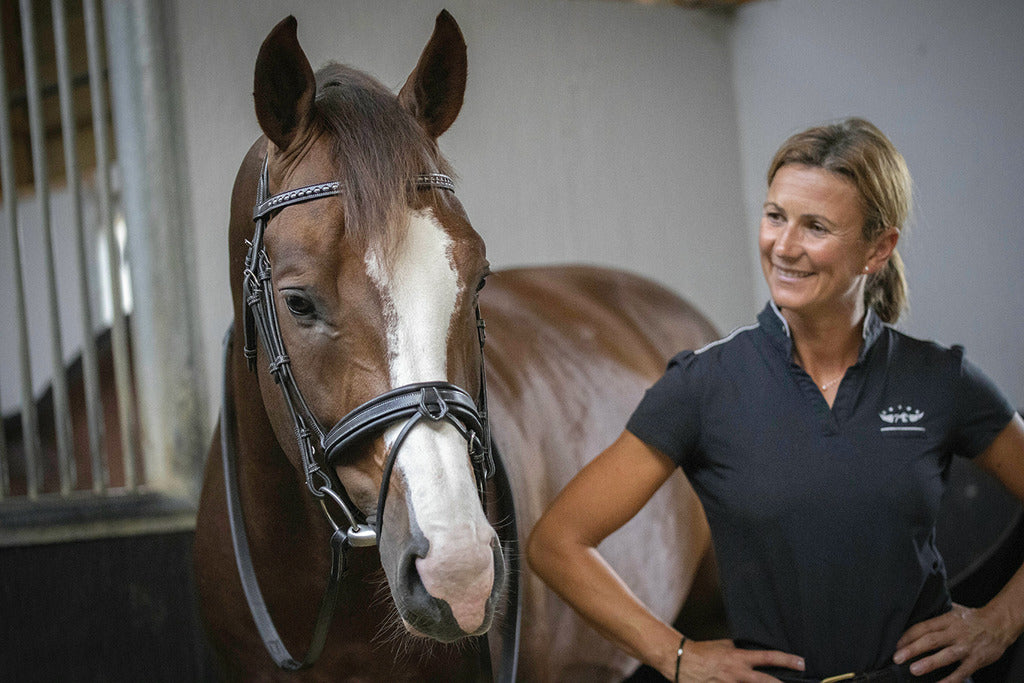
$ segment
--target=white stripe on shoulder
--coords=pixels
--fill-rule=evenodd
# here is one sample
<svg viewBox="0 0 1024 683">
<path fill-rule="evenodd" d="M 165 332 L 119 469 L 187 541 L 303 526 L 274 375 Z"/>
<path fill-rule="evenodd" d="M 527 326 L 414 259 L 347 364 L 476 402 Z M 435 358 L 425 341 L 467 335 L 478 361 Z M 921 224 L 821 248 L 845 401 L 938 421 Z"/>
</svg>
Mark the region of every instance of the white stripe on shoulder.
<svg viewBox="0 0 1024 683">
<path fill-rule="evenodd" d="M 700 354 L 714 347 L 728 342 L 741 333 L 744 332 L 756 329 L 759 327 L 759 322 L 751 325 L 740 327 L 735 329 L 727 336 L 707 344 L 701 348 L 694 351 L 695 354 Z"/>
</svg>

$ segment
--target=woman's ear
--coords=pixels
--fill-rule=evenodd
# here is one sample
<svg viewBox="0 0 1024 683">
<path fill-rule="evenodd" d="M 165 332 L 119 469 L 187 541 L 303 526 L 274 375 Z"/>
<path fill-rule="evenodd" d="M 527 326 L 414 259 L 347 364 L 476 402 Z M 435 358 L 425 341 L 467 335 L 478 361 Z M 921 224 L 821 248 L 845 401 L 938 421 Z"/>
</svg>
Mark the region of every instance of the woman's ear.
<svg viewBox="0 0 1024 683">
<path fill-rule="evenodd" d="M 868 254 L 868 260 L 865 266 L 866 272 L 871 273 L 875 273 L 882 269 L 895 249 L 899 241 L 900 235 L 900 230 L 894 227 L 889 227 L 880 235 L 876 238 L 872 244 Z"/>
</svg>

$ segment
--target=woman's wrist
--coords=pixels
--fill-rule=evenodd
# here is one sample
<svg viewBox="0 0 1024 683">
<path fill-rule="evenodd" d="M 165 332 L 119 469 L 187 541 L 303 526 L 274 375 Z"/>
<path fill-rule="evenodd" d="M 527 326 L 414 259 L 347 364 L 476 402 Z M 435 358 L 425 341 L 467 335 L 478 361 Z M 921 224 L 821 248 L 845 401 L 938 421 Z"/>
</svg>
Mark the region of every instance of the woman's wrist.
<svg viewBox="0 0 1024 683">
<path fill-rule="evenodd" d="M 1018 610 L 999 601 L 998 596 L 983 607 L 979 608 L 979 612 L 987 617 L 990 623 L 995 624 L 1002 638 L 1003 645 L 1007 647 L 1018 639 L 1024 631 L 1024 619 Z"/>
<path fill-rule="evenodd" d="M 680 655 L 680 649 L 688 639 L 673 628 L 666 628 L 664 633 L 653 634 L 649 631 L 643 646 L 643 651 L 634 653 L 636 657 L 658 671 L 666 680 L 672 683 L 677 680 L 685 680 L 685 665 L 683 661 L 685 655 Z M 677 679 L 677 665 L 679 667 Z"/>
<path fill-rule="evenodd" d="M 676 654 L 673 683 L 679 683 L 680 677 L 680 669 L 684 646 L 687 640 L 686 635 L 682 635 L 677 650 Z"/>
</svg>

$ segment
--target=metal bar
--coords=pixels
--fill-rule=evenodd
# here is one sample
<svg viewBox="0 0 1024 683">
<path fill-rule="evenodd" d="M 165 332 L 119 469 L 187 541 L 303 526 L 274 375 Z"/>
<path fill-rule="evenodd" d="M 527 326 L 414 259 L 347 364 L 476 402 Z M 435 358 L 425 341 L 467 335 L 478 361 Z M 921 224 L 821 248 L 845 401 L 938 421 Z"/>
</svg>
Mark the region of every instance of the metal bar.
<svg viewBox="0 0 1024 683">
<path fill-rule="evenodd" d="M 0 549 L 43 544 L 179 532 L 195 529 L 195 507 L 186 499 L 156 491 L 141 491 L 131 495 L 96 496 L 90 491 L 77 490 L 68 497 L 50 493 L 44 494 L 37 500 L 13 499 L 5 502 L 3 508 L 3 522 L 0 526 Z"/>
<path fill-rule="evenodd" d="M 0 503 L 10 494 L 9 460 L 9 456 L 6 439 L 6 435 L 1 422 L 0 425 Z M 0 96 L 3 96 L 1 90 Z M 0 64 L 1 69 L 3 64 Z"/>
<path fill-rule="evenodd" d="M 24 270 L 22 262 L 20 237 L 17 218 L 17 192 L 13 161 L 13 149 L 9 106 L 5 95 L 0 105 L 0 172 L 5 193 L 4 206 L 11 246 L 15 301 L 19 340 L 19 353 L 22 435 L 25 462 L 27 494 L 29 498 L 37 498 L 39 491 L 39 466 L 41 449 L 32 380 L 31 355 L 25 299 Z M 3 39 L 0 31 L 0 91 L 6 93 L 5 67 L 3 63 Z"/>
<path fill-rule="evenodd" d="M 83 332 L 82 355 L 88 451 L 93 473 L 93 490 L 98 493 L 106 487 L 102 476 L 103 435 L 102 404 L 90 289 L 90 261 L 87 250 L 87 239 L 81 205 L 81 187 L 77 153 L 74 102 L 72 95 L 72 76 L 69 63 L 67 30 L 64 0 L 51 0 L 51 6 L 57 67 L 66 181 L 71 205 L 71 219 L 73 224 L 79 275 L 78 280 L 79 306 Z M 73 482 L 77 470 L 72 468 L 67 476 Z M 102 83 L 89 86 L 102 88 Z"/>
<path fill-rule="evenodd" d="M 122 263 L 113 232 L 107 117 L 107 102 L 103 95 L 101 63 L 102 42 L 99 33 L 99 16 L 95 0 L 83 0 L 83 4 L 91 89 L 92 116 L 96 153 L 96 173 L 101 233 L 104 237 L 109 263 L 109 277 L 114 307 L 111 332 L 115 380 L 121 436 L 121 448 L 124 466 L 126 488 L 134 490 L 138 484 L 136 469 L 137 418 L 129 356 L 127 327 L 124 314 L 124 299 L 121 284 Z"/>
<path fill-rule="evenodd" d="M 197 495 L 208 424 L 196 314 L 190 216 L 181 150 L 181 109 L 174 66 L 176 61 L 167 37 L 172 34 L 174 3 L 157 0 L 104 0 L 104 11 L 107 28 L 109 66 L 119 163 L 124 181 L 122 199 L 129 227 L 132 279 L 135 305 L 131 322 L 137 344 L 133 345 L 147 483 L 168 490 L 179 490 L 191 498 Z"/>
<path fill-rule="evenodd" d="M 5 140 L 9 140 L 9 108 L 8 101 L 9 95 L 6 82 L 6 67 L 3 55 L 5 50 L 2 32 L 0 30 L 0 102 L 0 158 L 0 166 L 9 165 L 13 163 L 9 153 L 10 144 Z M 10 495 L 9 457 L 6 435 L 2 420 L 0 418 L 0 502 Z M 8 204 L 17 201 L 17 190 L 8 183 L 4 171 L 0 168 L 0 185 L 6 193 L 5 213 Z M 3 10 L 0 6 L 0 26 L 3 25 Z M 0 385 L 0 405 L 2 405 L 3 389 Z"/>
<path fill-rule="evenodd" d="M 71 77 L 71 84 L 73 88 L 87 86 L 89 82 L 89 73 L 86 71 L 73 74 Z M 43 99 L 54 96 L 59 94 L 58 84 L 49 82 L 40 85 L 40 92 Z M 27 103 L 27 95 L 24 91 L 12 90 L 9 95 L 9 99 L 10 105 L 15 106 Z"/>
<path fill-rule="evenodd" d="M 6 222 L 10 235 L 13 263 L 16 301 L 20 303 L 17 319 L 19 331 L 25 331 L 25 320 L 21 282 L 20 247 L 17 231 L 17 190 L 15 185 L 10 121 L 9 96 L 6 80 L 5 49 L 2 30 L 0 33 L 0 184 L 4 190 L 3 206 Z M 9 456 L 4 429 L 0 427 L 0 501 L 10 494 L 9 478 Z M 3 25 L 3 6 L 0 4 L 0 25 Z M 21 349 L 27 349 L 27 344 L 21 343 Z"/>
<path fill-rule="evenodd" d="M 45 145 L 45 130 L 39 86 L 40 82 L 32 5 L 31 0 L 19 0 L 28 102 L 29 123 L 35 191 L 40 213 L 40 227 L 43 240 L 43 263 L 48 301 L 50 351 L 52 358 L 53 377 L 51 382 L 57 455 L 61 477 L 60 486 L 63 493 L 70 492 L 69 483 L 63 475 L 73 457 L 73 444 L 70 421 L 67 380 L 64 368 L 63 348 L 59 306 L 59 298 L 54 260 L 47 157 Z"/>
<path fill-rule="evenodd" d="M 10 495 L 10 482 L 9 463 L 10 455 L 8 451 L 6 435 L 2 418 L 2 411 L 0 411 L 0 504 Z M 3 83 L 0 83 L 0 98 L 6 98 L 6 94 L 2 87 Z M 4 66 L 2 58 L 0 58 L 0 70 L 3 70 Z M 2 384 L 0 384 L 0 399 L 3 397 Z M 0 40 L 0 53 L 3 49 L 2 40 Z"/>
</svg>

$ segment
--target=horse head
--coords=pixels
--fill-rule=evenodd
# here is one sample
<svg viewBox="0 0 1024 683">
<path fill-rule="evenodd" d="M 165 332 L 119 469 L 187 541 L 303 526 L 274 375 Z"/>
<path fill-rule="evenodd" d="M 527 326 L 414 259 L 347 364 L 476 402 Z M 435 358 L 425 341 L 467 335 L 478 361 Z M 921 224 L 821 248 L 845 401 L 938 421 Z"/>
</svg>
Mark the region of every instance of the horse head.
<svg viewBox="0 0 1024 683">
<path fill-rule="evenodd" d="M 249 351 L 254 354 L 260 397 L 280 447 L 315 495 L 335 486 L 326 506 L 350 504 L 370 521 L 396 608 L 409 632 L 447 642 L 488 630 L 506 580 L 501 547 L 478 498 L 479 474 L 472 463 L 487 436 L 473 402 L 483 396 L 476 296 L 488 271 L 484 245 L 447 183 L 448 167 L 435 142 L 460 112 L 466 79 L 466 46 L 455 20 L 443 11 L 416 67 L 397 96 L 362 72 L 332 63 L 314 73 L 298 41 L 294 17 L 285 18 L 265 39 L 256 61 L 254 93 L 257 118 L 263 133 L 240 168 L 232 200 L 231 258 L 236 320 L 246 322 Z M 400 419 L 384 419 L 389 404 L 373 398 L 396 393 L 410 410 Z M 253 207 L 265 199 L 283 197 L 290 201 L 265 207 L 254 236 Z M 254 290 L 263 291 L 267 306 L 253 323 Z M 268 330 L 279 336 L 280 343 L 267 345 Z"/>
</svg>

